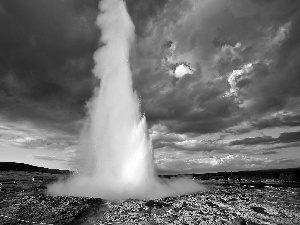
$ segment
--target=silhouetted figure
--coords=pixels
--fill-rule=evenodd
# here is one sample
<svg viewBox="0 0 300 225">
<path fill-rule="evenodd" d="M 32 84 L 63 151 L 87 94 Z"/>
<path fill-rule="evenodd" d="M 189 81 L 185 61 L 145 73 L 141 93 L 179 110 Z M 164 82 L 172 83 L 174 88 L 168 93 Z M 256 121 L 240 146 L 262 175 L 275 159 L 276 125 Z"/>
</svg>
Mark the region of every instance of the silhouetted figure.
<svg viewBox="0 0 300 225">
<path fill-rule="evenodd" d="M 224 176 L 225 186 L 229 185 L 228 184 L 229 175 L 225 170 Z"/>
<path fill-rule="evenodd" d="M 262 176 L 263 175 L 259 174 L 259 182 L 262 183 Z"/>
<path fill-rule="evenodd" d="M 238 175 L 238 179 L 240 186 L 241 188 L 242 186 L 241 181 L 241 177 L 242 176 Z"/>
<path fill-rule="evenodd" d="M 233 172 L 231 170 L 231 179 L 233 184 L 235 184 Z"/>
</svg>

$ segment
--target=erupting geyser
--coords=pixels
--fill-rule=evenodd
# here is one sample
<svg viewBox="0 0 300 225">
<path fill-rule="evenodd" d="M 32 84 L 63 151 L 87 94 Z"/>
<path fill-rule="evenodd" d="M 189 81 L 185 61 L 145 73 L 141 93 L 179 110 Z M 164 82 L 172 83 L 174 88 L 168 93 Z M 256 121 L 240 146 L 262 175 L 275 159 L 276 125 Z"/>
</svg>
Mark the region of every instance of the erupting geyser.
<svg viewBox="0 0 300 225">
<path fill-rule="evenodd" d="M 153 157 L 151 142 L 148 138 L 146 120 L 140 113 L 140 104 L 137 94 L 133 90 L 129 59 L 130 46 L 134 39 L 134 26 L 127 11 L 125 3 L 121 0 L 102 0 L 99 5 L 101 12 L 96 20 L 102 34 L 101 41 L 105 45 L 97 50 L 94 56 L 95 64 L 94 73 L 101 81 L 100 89 L 96 90 L 93 98 L 89 103 L 89 116 L 86 124 L 82 132 L 79 150 L 78 159 L 75 165 L 78 173 L 66 181 L 53 184 L 48 187 L 48 192 L 53 194 L 98 197 L 109 199 L 140 198 L 153 198 L 198 191 L 206 189 L 193 181 L 184 178 L 166 181 L 157 178 Z"/>
</svg>

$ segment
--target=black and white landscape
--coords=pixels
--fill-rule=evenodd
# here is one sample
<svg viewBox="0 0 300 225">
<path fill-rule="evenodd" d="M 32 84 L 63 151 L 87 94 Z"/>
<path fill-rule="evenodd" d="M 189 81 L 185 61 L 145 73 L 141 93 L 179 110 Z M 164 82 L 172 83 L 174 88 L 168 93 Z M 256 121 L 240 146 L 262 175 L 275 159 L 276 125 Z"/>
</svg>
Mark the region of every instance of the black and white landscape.
<svg viewBox="0 0 300 225">
<path fill-rule="evenodd" d="M 300 2 L 291 0 L 286 1 L 190 0 L 182 1 L 160 0 L 71 0 L 59 1 L 37 0 L 0 0 L 0 178 L 1 222 L 5 224 L 182 224 L 299 224 L 300 75 L 299 55 L 300 51 Z"/>
<path fill-rule="evenodd" d="M 199 175 L 194 174 L 189 177 L 200 183 L 209 187 L 209 191 L 151 199 L 133 199 L 109 200 L 98 198 L 47 195 L 45 191 L 48 184 L 61 180 L 67 179 L 70 174 L 66 171 L 48 171 L 44 168 L 32 167 L 18 165 L 12 164 L 1 164 L 0 181 L 2 189 L 0 193 L 0 224 L 68 224 L 72 225 L 121 224 L 249 224 L 253 225 L 260 224 L 298 224 L 300 220 L 300 183 L 295 181 L 297 173 L 299 178 L 299 171 L 293 169 L 261 171 L 245 171 L 238 173 L 234 173 L 234 179 L 229 179 L 229 186 L 224 186 L 224 181 L 221 173 L 215 173 Z M 241 183 L 237 180 L 241 177 Z"/>
</svg>

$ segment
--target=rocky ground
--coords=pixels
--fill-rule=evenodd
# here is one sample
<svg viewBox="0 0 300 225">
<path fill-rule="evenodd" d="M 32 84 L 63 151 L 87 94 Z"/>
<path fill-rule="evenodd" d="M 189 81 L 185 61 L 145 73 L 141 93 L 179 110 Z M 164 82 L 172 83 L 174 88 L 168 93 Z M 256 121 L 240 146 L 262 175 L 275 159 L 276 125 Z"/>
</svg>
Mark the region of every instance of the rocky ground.
<svg viewBox="0 0 300 225">
<path fill-rule="evenodd" d="M 154 224 L 242 224 L 243 220 L 247 224 L 300 224 L 300 198 L 299 189 L 285 188 L 277 188 L 267 187 L 262 189 L 252 188 L 244 189 L 237 187 L 214 187 L 210 192 L 192 194 L 161 199 L 157 199 L 154 203 L 154 208 L 151 213 L 150 220 Z M 108 203 L 108 209 L 104 214 L 103 219 L 96 224 L 109 224 L 117 222 L 124 224 L 134 222 L 146 221 L 149 217 L 149 212 L 145 205 L 143 201 L 133 200 L 128 200 L 115 203 Z"/>
<path fill-rule="evenodd" d="M 118 201 L 106 201 L 99 199 L 61 196 L 49 196 L 40 191 L 23 191 L 7 193 L 0 195 L 0 224 L 59 224 L 87 224 L 160 224 L 246 224 L 250 225 L 263 224 L 300 224 L 300 188 L 286 188 L 272 187 L 256 188 L 252 187 L 246 188 L 241 188 L 237 186 L 231 186 L 227 187 L 219 186 L 214 186 L 210 191 L 202 193 L 195 193 L 187 195 L 156 199 L 151 201 L 134 199 Z"/>
</svg>

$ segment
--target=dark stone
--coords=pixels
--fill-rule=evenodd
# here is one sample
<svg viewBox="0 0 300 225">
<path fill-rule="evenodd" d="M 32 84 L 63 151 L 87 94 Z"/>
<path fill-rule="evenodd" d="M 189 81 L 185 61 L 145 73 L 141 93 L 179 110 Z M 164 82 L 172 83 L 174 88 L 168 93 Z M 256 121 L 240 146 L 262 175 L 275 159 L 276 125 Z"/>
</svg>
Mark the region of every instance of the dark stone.
<svg viewBox="0 0 300 225">
<path fill-rule="evenodd" d="M 258 213 L 264 214 L 267 215 L 269 214 L 265 211 L 265 209 L 261 207 L 251 207 L 252 210 Z"/>
<path fill-rule="evenodd" d="M 240 217 L 236 218 L 233 222 L 233 225 L 247 225 L 246 222 L 246 220 L 244 219 L 245 218 Z"/>
</svg>

